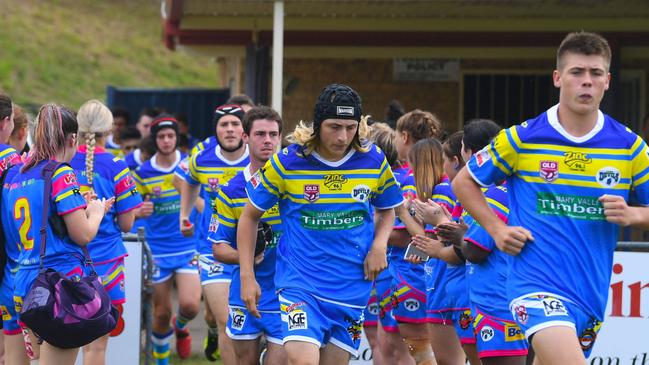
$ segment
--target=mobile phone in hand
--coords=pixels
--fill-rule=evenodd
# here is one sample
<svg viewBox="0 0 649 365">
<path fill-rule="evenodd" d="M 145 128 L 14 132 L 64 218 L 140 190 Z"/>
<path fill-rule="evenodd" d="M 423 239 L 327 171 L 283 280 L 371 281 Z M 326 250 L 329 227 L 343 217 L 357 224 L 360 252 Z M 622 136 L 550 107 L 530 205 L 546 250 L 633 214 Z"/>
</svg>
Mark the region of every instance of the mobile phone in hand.
<svg viewBox="0 0 649 365">
<path fill-rule="evenodd" d="M 430 257 L 425 252 L 418 248 L 412 243 L 409 243 L 409 244 L 404 255 L 404 259 L 406 259 L 412 255 L 416 256 L 417 257 L 423 262 L 424 262 L 428 261 Z"/>
</svg>

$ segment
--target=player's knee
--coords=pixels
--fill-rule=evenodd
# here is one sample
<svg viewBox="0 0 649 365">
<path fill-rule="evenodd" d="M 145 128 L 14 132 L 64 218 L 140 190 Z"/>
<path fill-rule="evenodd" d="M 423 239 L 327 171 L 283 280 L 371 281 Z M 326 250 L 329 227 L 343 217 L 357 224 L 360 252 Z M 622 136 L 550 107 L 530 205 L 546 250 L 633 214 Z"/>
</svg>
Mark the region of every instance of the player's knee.
<svg viewBox="0 0 649 365">
<path fill-rule="evenodd" d="M 161 309 L 157 310 L 154 314 L 153 319 L 156 324 L 161 325 L 169 324 L 171 320 L 171 310 L 166 308 L 165 309 Z"/>
<path fill-rule="evenodd" d="M 199 311 L 199 304 L 186 301 L 181 301 L 179 304 L 179 310 L 182 315 L 187 318 L 192 319 L 196 317 Z"/>
<path fill-rule="evenodd" d="M 405 339 L 409 351 L 411 355 L 414 359 L 417 365 L 427 365 L 434 364 L 434 357 L 433 353 L 432 348 L 428 339 Z"/>
</svg>

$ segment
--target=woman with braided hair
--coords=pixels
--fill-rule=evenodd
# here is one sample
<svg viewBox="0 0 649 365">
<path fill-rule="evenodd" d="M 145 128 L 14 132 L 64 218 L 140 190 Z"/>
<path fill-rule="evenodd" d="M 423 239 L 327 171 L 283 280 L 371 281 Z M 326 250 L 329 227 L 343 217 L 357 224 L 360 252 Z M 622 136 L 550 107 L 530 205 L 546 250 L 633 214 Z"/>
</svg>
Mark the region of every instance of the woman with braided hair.
<svg viewBox="0 0 649 365">
<path fill-rule="evenodd" d="M 135 209 L 143 203 L 124 160 L 115 158 L 105 147 L 106 139 L 112 128 L 113 118 L 109 109 L 98 100 L 90 100 L 82 105 L 78 114 L 79 132 L 82 143 L 70 163 L 78 177 L 82 192 L 87 192 L 101 199 L 115 197 L 115 203 L 102 220 L 97 236 L 88 246 L 91 257 L 114 306 L 120 310 L 125 301 L 124 274 L 124 258 L 127 254 L 121 236 L 121 232 L 129 232 L 135 217 Z M 108 334 L 84 347 L 84 364 L 104 364 L 108 338 Z M 121 326 L 118 326 L 113 336 L 119 334 Z"/>
</svg>

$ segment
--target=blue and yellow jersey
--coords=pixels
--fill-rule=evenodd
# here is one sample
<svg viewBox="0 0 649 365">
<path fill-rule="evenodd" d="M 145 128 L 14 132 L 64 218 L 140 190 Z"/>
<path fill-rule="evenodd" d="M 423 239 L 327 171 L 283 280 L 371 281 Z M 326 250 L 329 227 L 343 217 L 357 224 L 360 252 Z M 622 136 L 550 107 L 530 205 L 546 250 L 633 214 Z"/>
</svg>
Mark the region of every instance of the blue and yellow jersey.
<svg viewBox="0 0 649 365">
<path fill-rule="evenodd" d="M 133 174 L 138 190 L 143 197 L 148 197 L 154 206 L 153 214 L 145 220 L 146 238 L 155 257 L 182 255 L 196 251 L 196 240 L 194 236 L 186 237 L 181 234 L 179 227 L 180 205 L 180 194 L 174 187 L 172 183 L 174 170 L 184 156 L 176 150 L 176 161 L 170 168 L 162 168 L 157 165 L 155 156 L 141 165 Z"/>
<path fill-rule="evenodd" d="M 194 155 L 203 150 L 207 149 L 212 148 L 217 144 L 217 140 L 215 136 L 211 136 L 204 139 L 204 140 L 197 143 L 193 146 L 192 147 L 190 151 L 190 156 Z"/>
<path fill-rule="evenodd" d="M 106 150 L 110 153 L 115 157 L 120 158 L 124 158 L 124 156 L 120 145 L 114 142 L 113 136 L 111 133 L 106 139 L 105 146 L 106 144 Z"/>
<path fill-rule="evenodd" d="M 20 235 L 19 237 L 18 231 L 11 230 L 15 220 L 13 207 L 7 207 L 10 183 L 17 173 L 18 174 L 21 167 L 22 163 L 6 167 L 7 172 L 4 180 L 0 199 L 2 199 L 2 208 L 0 212 L 1 222 L 5 237 L 5 252 L 7 256 L 7 263 L 6 263 L 8 271 L 13 272 L 17 269 L 18 261 L 21 250 Z"/>
<path fill-rule="evenodd" d="M 247 167 L 233 178 L 222 188 L 217 197 L 216 204 L 218 215 L 218 226 L 216 231 L 207 235 L 210 241 L 218 244 L 227 243 L 237 250 L 236 238 L 238 221 L 248 200 L 245 188 L 246 184 L 251 178 L 249 167 Z M 281 236 L 282 228 L 277 204 L 264 213 L 260 219 L 271 226 L 273 233 L 273 241 L 265 248 L 263 261 L 255 267 L 255 274 L 262 293 L 258 305 L 259 310 L 266 311 L 279 311 L 280 306 L 274 283 L 277 245 Z M 236 306 L 246 306 L 241 299 L 240 289 L 239 266 L 235 265 L 233 270 L 229 296 L 229 304 Z"/>
<path fill-rule="evenodd" d="M 127 155 L 123 158 L 126 164 L 131 171 L 133 171 L 143 164 L 143 162 L 141 158 L 141 151 L 139 148 L 137 149 Z"/>
<path fill-rule="evenodd" d="M 231 161 L 227 159 L 222 155 L 220 146 L 215 143 L 209 147 L 193 155 L 189 159 L 189 172 L 186 176 L 186 180 L 190 185 L 201 185 L 201 197 L 205 202 L 205 207 L 202 214 L 202 223 L 203 231 L 207 226 L 208 232 L 215 232 L 216 228 L 217 217 L 215 209 L 217 196 L 220 189 L 249 163 L 248 150 L 246 145 L 245 154 L 235 161 Z M 211 242 L 204 239 L 199 242 L 198 250 L 200 254 L 212 254 Z"/>
<path fill-rule="evenodd" d="M 4 171 L 8 167 L 22 163 L 20 156 L 14 148 L 8 145 L 0 143 L 0 172 Z"/>
<path fill-rule="evenodd" d="M 618 195 L 628 200 L 630 191 L 634 190 L 638 203 L 645 205 L 649 204 L 649 153 L 646 143 L 629 129 L 599 111 L 595 128 L 584 137 L 574 137 L 568 134 L 558 121 L 558 104 L 534 119 L 502 131 L 491 144 L 473 156 L 467 166 L 474 180 L 484 187 L 507 179 L 510 203 L 509 225 L 522 226 L 532 231 L 535 241 L 528 243 L 520 254 L 514 257 L 508 283 L 508 295 L 510 300 L 522 295 L 541 291 L 553 293 L 577 304 L 599 319 L 603 321 L 614 251 L 620 227 L 606 221 L 602 205 L 597 199 L 604 194 Z"/>
<path fill-rule="evenodd" d="M 21 268 L 32 269 L 38 268 L 41 242 L 39 230 L 43 213 L 43 193 L 45 189 L 42 170 L 48 161 L 43 161 L 23 173 L 17 172 L 8 185 L 8 199 L 3 202 L 3 209 L 10 209 L 14 219 L 12 224 L 3 227 L 9 239 L 8 244 L 19 245 L 20 251 L 18 262 Z M 55 171 L 52 178 L 51 193 L 49 201 L 49 216 L 57 215 L 63 216 L 76 210 L 86 208 L 86 203 L 82 196 L 74 170 L 69 165 L 61 165 Z M 83 261 L 83 253 L 81 247 L 71 241 L 68 235 L 60 237 L 55 234 L 51 226 L 51 219 L 48 219 L 46 238 L 45 267 L 54 267 L 59 263 L 75 261 Z"/>
<path fill-rule="evenodd" d="M 462 218 L 469 227 L 463 239 L 489 253 L 485 261 L 475 264 L 467 261 L 466 268 L 466 276 L 469 288 L 469 298 L 481 311 L 497 318 L 509 318 L 510 314 L 506 291 L 507 287 L 508 265 L 512 257 L 496 248 L 494 240 L 480 224 L 467 214 Z M 507 224 L 509 214 L 507 189 L 504 185 L 498 186 L 492 185 L 482 191 L 488 204 L 494 213 Z"/>
<path fill-rule="evenodd" d="M 129 169 L 124 161 L 114 156 L 102 147 L 96 147 L 94 151 L 93 168 L 93 189 L 99 199 L 104 198 L 108 199 L 114 196 L 115 200 L 114 205 L 104 216 L 95 239 L 89 243 L 88 248 L 91 257 L 95 263 L 99 263 L 124 257 L 127 253 L 121 238 L 121 231 L 117 222 L 117 215 L 125 213 L 139 207 L 142 202 Z M 78 178 L 82 193 L 90 190 L 86 170 L 86 146 L 82 145 L 74 156 L 70 163 Z"/>
<path fill-rule="evenodd" d="M 251 204 L 263 211 L 269 210 L 278 202 L 284 233 L 280 239 L 276 279 L 277 288 L 299 288 L 317 297 L 336 301 L 348 305 L 364 307 L 367 303 L 372 283 L 364 279 L 363 263 L 374 239 L 373 209 L 390 209 L 403 203 L 402 194 L 382 151 L 372 144 L 366 152 L 352 150 L 338 162 L 328 162 L 315 153 L 303 157 L 299 145 L 291 145 L 272 157 L 249 181 L 246 188 Z"/>
</svg>

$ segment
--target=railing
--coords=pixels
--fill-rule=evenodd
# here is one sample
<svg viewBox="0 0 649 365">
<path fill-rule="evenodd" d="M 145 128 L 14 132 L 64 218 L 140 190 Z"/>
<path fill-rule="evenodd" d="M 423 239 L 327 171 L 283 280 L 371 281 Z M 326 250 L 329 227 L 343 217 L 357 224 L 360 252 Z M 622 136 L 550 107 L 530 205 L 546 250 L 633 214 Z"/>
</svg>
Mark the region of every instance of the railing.
<svg viewBox="0 0 649 365">
<path fill-rule="evenodd" d="M 616 247 L 616 251 L 633 252 L 649 252 L 649 242 L 645 242 L 619 241 Z"/>
</svg>

